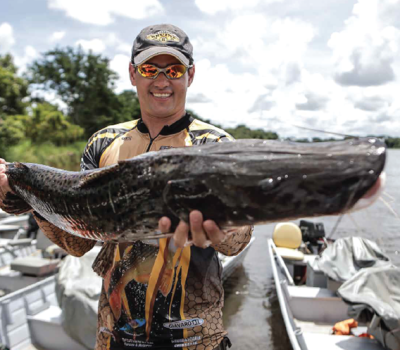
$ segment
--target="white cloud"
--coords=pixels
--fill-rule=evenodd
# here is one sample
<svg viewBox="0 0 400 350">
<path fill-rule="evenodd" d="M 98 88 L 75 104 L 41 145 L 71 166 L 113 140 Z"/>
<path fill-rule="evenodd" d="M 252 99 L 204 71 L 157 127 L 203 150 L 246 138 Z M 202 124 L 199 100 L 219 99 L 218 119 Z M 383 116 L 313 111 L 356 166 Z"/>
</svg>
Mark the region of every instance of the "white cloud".
<svg viewBox="0 0 400 350">
<path fill-rule="evenodd" d="M 117 51 L 126 53 L 131 54 L 132 49 L 132 45 L 125 43 L 121 43 L 117 45 L 116 48 Z"/>
<path fill-rule="evenodd" d="M 80 39 L 82 40 L 78 40 L 75 44 L 77 46 L 81 46 L 83 50 L 88 51 L 92 51 L 95 53 L 100 53 L 104 51 L 106 47 L 102 40 L 98 39 L 86 40 Z"/>
<path fill-rule="evenodd" d="M 100 25 L 107 25 L 115 21 L 115 16 L 121 16 L 136 19 L 143 19 L 163 12 L 163 7 L 158 0 L 135 1 L 129 0 L 115 0 L 111 1 L 107 0 L 48 0 L 48 8 L 62 10 L 66 12 L 67 16 L 71 17 L 85 23 Z"/>
<path fill-rule="evenodd" d="M 384 107 L 388 107 L 390 104 L 390 97 L 385 96 L 369 95 L 363 95 L 359 97 L 354 101 L 354 103 L 355 107 L 365 111 L 371 112 L 378 111 L 382 110 Z"/>
<path fill-rule="evenodd" d="M 220 61 L 231 59 L 237 60 L 246 67 L 257 70 L 260 77 L 264 79 L 273 77 L 291 80 L 295 77 L 302 65 L 301 61 L 308 45 L 314 37 L 316 31 L 311 24 L 298 20 L 289 18 L 279 19 L 269 18 L 262 14 L 254 13 L 233 17 L 222 30 L 214 30 L 213 41 L 200 36 L 194 38 L 193 43 L 196 51 Z"/>
<path fill-rule="evenodd" d="M 59 41 L 64 38 L 64 37 L 66 33 L 65 31 L 58 31 L 56 32 L 55 32 L 51 35 L 50 40 L 51 42 L 55 42 Z"/>
<path fill-rule="evenodd" d="M 233 126 L 242 123 L 254 128 L 262 128 L 278 132 L 280 136 L 312 137 L 316 136 L 324 138 L 331 135 L 297 129 L 292 125 L 300 125 L 330 132 L 359 135 L 376 134 L 400 134 L 388 126 L 400 117 L 400 103 L 395 103 L 399 85 L 395 78 L 396 71 L 400 72 L 400 62 L 395 54 L 400 46 L 398 40 L 398 12 L 392 6 L 399 6 L 400 0 L 381 0 L 392 10 L 375 12 L 368 1 L 359 0 L 360 6 L 346 22 L 343 31 L 332 36 L 329 45 L 334 51 L 335 63 L 331 59 L 331 52 L 313 39 L 321 39 L 319 31 L 313 24 L 297 18 L 279 18 L 247 10 L 237 16 L 226 16 L 223 21 L 210 25 L 200 34 L 192 39 L 197 56 L 195 80 L 188 93 L 188 108 L 203 117 L 226 126 Z M 353 68 L 351 77 L 338 73 L 349 61 Z M 344 86 L 336 83 L 341 79 L 351 81 Z M 390 84 L 376 85 L 390 80 Z"/>
<path fill-rule="evenodd" d="M 5 53 L 9 51 L 11 47 L 15 44 L 15 40 L 13 34 L 13 29 L 12 27 L 9 23 L 5 22 L 0 25 L 0 53 Z"/>
<path fill-rule="evenodd" d="M 268 3 L 279 2 L 282 0 L 263 0 L 265 1 L 257 0 L 234 0 L 236 1 L 228 0 L 195 0 L 195 3 L 200 10 L 210 15 L 214 15 L 218 12 L 222 12 L 230 10 L 241 10 L 247 8 L 253 9 L 261 3 L 265 4 Z"/>
<path fill-rule="evenodd" d="M 42 98 L 46 101 L 53 104 L 58 106 L 58 107 L 63 113 L 67 113 L 68 109 L 68 105 L 64 102 L 60 98 L 55 91 L 44 91 L 40 89 L 36 89 L 31 91 L 31 96 L 35 98 Z"/>
<path fill-rule="evenodd" d="M 347 86 L 366 86 L 381 85 L 394 80 L 395 76 L 393 68 L 393 62 L 398 55 L 400 46 L 400 33 L 398 21 L 393 20 L 393 24 L 389 21 L 390 17 L 388 13 L 400 13 L 400 1 L 386 0 L 359 0 L 353 9 L 353 14 L 345 23 L 344 29 L 340 32 L 333 33 L 327 45 L 332 48 L 335 60 L 336 66 L 335 78 L 338 83 Z"/>
<path fill-rule="evenodd" d="M 130 56 L 125 55 L 121 54 L 118 54 L 114 56 L 114 57 L 110 62 L 110 68 L 114 71 L 119 75 L 119 78 L 116 84 L 116 92 L 119 93 L 123 91 L 124 90 L 131 90 L 134 88 L 131 84 L 129 74 L 129 70 Z"/>
<path fill-rule="evenodd" d="M 23 56 L 18 55 L 14 55 L 15 64 L 18 66 L 20 72 L 25 72 L 27 68 L 27 66 L 33 62 L 34 60 L 38 59 L 40 55 L 39 54 L 35 48 L 29 45 L 25 47 Z"/>
<path fill-rule="evenodd" d="M 253 127 L 265 127 L 273 130 L 282 125 L 287 128 L 287 124 L 276 122 L 276 115 L 283 121 L 294 120 L 299 114 L 296 109 L 296 103 L 307 95 L 312 96 L 318 96 L 318 106 L 315 100 L 309 108 L 323 108 L 327 100 L 324 89 L 320 92 L 314 92 L 315 84 L 303 85 L 308 75 L 304 76 L 303 60 L 309 44 L 316 35 L 316 31 L 311 24 L 299 20 L 287 18 L 281 19 L 273 19 L 261 14 L 247 14 L 235 17 L 221 30 L 214 30 L 215 36 L 213 40 L 205 40 L 199 36 L 194 39 L 196 52 L 205 52 L 217 62 L 227 62 L 227 64 L 212 64 L 212 60 L 204 59 L 196 62 L 196 75 L 194 83 L 189 90 L 188 107 L 204 117 L 226 125 L 235 125 L 243 123 Z M 191 103 L 200 93 L 208 103 Z M 321 78 L 317 85 L 325 85 L 325 79 Z"/>
<path fill-rule="evenodd" d="M 232 73 L 225 64 L 219 64 L 212 66 L 210 60 L 204 59 L 196 63 L 196 74 L 194 82 L 188 91 L 188 108 L 193 110 L 203 117 L 225 125 L 235 125 L 241 122 L 243 123 L 248 122 L 248 111 L 258 98 L 258 94 L 267 94 L 268 90 L 263 86 L 263 82 L 255 76 L 248 73 L 236 74 Z M 199 97 L 201 95 L 203 103 L 199 103 Z"/>
<path fill-rule="evenodd" d="M 131 54 L 131 49 L 132 45 L 122 41 L 123 40 L 119 39 L 117 35 L 113 33 L 110 33 L 105 39 L 105 41 L 106 45 L 110 47 L 114 47 L 116 51 L 124 53 Z"/>
</svg>

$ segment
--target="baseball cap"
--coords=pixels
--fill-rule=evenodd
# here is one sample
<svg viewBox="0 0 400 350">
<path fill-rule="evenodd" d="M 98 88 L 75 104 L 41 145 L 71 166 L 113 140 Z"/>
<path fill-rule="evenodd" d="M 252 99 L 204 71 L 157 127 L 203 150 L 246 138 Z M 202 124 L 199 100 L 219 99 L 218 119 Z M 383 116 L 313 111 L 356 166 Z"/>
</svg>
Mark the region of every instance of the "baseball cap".
<svg viewBox="0 0 400 350">
<path fill-rule="evenodd" d="M 193 56 L 193 48 L 186 33 L 176 26 L 169 24 L 162 24 L 149 26 L 143 29 L 136 38 L 133 44 L 131 59 L 132 64 L 137 65 L 141 64 L 152 57 L 162 54 L 166 54 L 174 56 L 186 66 L 190 66 L 194 63 Z"/>
</svg>

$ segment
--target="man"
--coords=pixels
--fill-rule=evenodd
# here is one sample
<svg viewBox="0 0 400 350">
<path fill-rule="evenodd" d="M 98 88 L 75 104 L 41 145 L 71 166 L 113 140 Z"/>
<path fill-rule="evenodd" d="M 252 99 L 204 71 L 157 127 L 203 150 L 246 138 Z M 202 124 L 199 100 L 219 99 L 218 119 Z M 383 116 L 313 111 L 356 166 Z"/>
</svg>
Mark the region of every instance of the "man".
<svg viewBox="0 0 400 350">
<path fill-rule="evenodd" d="M 184 348 L 193 349 L 224 349 L 228 341 L 222 323 L 223 290 L 221 279 L 221 265 L 216 250 L 228 255 L 238 254 L 250 241 L 252 228 L 248 226 L 228 230 L 224 230 L 210 220 L 204 220 L 201 211 L 192 211 L 190 215 L 190 223 L 181 221 L 176 228 L 173 238 L 121 244 L 106 243 L 93 265 L 95 271 L 104 278 L 103 287 L 99 303 L 99 314 L 96 350 L 141 348 L 154 349 Z M 222 130 L 194 119 L 185 110 L 186 89 L 193 83 L 195 72 L 192 46 L 186 34 L 180 29 L 171 25 L 154 25 L 143 29 L 134 41 L 129 72 L 132 85 L 136 86 L 141 109 L 141 119 L 107 127 L 94 134 L 88 142 L 82 158 L 82 170 L 104 167 L 149 151 L 156 151 L 167 148 L 199 145 L 210 142 L 232 141 L 232 137 Z M 34 213 L 40 227 L 49 238 L 72 255 L 81 256 L 93 247 L 96 242 L 73 236 L 55 227 Z M 167 216 L 159 219 L 159 230 L 164 233 L 169 232 L 172 223 Z M 8 189 L 3 166 L 0 165 L 0 187 L 4 195 Z"/>
</svg>

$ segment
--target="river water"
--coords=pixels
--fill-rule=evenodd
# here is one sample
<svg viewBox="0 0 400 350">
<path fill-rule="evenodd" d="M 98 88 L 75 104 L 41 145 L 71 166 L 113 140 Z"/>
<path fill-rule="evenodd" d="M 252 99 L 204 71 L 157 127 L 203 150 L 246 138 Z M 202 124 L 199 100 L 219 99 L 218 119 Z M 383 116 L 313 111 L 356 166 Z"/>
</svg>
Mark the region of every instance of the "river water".
<svg viewBox="0 0 400 350">
<path fill-rule="evenodd" d="M 224 323 L 233 344 L 232 350 L 244 350 L 261 349 L 282 350 L 291 349 L 282 318 L 275 290 L 268 253 L 267 241 L 272 235 L 274 225 L 256 226 L 254 234 L 256 238 L 255 242 L 250 248 L 242 267 L 238 268 L 229 280 L 224 285 L 225 290 Z M 400 219 L 396 217 L 394 213 L 400 213 L 400 150 L 389 150 L 387 163 L 385 171 L 387 175 L 386 188 L 382 197 L 386 204 L 381 199 L 365 210 L 344 216 L 332 237 L 359 236 L 374 240 L 396 265 L 400 267 Z M 323 217 L 310 220 L 324 223 L 326 233 L 329 237 L 339 217 Z"/>
</svg>

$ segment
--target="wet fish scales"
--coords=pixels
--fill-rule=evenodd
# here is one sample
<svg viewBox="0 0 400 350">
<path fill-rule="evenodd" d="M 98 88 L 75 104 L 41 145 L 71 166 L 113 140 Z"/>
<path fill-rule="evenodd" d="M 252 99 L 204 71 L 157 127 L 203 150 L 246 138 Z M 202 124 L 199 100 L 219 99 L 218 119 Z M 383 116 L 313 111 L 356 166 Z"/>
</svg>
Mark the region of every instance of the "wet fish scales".
<svg viewBox="0 0 400 350">
<path fill-rule="evenodd" d="M 384 143 L 377 139 L 366 138 L 354 140 L 309 144 L 276 141 L 242 140 L 147 153 L 105 168 L 81 172 L 70 172 L 35 164 L 12 163 L 6 167 L 10 185 L 15 193 L 44 218 L 64 230 L 82 237 L 104 241 L 129 241 L 153 237 L 160 217 L 168 215 L 175 226 L 182 219 L 187 221 L 189 212 L 195 209 L 201 210 L 205 218 L 215 220 L 221 227 L 252 224 L 322 215 L 338 214 L 351 208 L 375 183 L 384 167 L 386 151 Z"/>
</svg>

